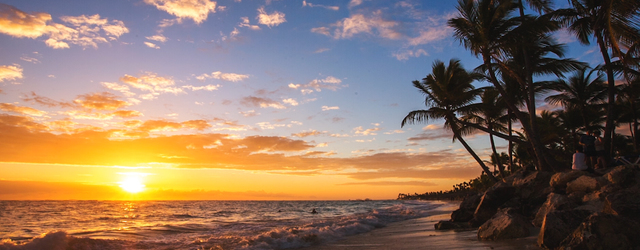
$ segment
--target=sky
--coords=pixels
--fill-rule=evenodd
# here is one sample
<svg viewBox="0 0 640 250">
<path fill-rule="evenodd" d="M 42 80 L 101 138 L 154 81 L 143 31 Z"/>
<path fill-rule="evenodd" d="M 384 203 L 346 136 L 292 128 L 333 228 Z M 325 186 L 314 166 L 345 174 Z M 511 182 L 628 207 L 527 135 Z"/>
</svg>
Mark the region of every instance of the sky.
<svg viewBox="0 0 640 250">
<path fill-rule="evenodd" d="M 141 199 L 306 200 L 329 199 L 395 199 L 398 194 L 452 189 L 452 185 L 477 177 L 482 171 L 460 144 L 452 142 L 452 134 L 443 128 L 443 120 L 401 127 L 400 122 L 410 111 L 424 108 L 424 97 L 410 83 L 428 75 L 435 60 L 447 61 L 457 57 L 469 71 L 482 63 L 456 42 L 446 20 L 456 17 L 456 1 L 387 1 L 353 0 L 348 1 L 252 0 L 219 1 L 205 0 L 31 0 L 0 0 L 0 173 L 0 199 Z M 555 38 L 568 45 L 566 55 L 595 65 L 602 61 L 594 46 L 582 46 L 566 32 L 559 32 Z M 465 138 L 484 160 L 489 160 L 490 148 L 486 134 L 475 134 Z M 505 151 L 506 142 L 498 141 L 499 150 Z M 567 7 L 563 0 L 555 6 Z"/>
</svg>

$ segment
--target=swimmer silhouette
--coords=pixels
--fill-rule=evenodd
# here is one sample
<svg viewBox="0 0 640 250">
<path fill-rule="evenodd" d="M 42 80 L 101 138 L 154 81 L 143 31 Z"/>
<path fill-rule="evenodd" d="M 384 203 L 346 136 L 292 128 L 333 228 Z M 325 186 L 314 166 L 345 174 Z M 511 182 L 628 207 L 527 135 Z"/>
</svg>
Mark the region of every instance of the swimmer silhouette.
<svg viewBox="0 0 640 250">
<path fill-rule="evenodd" d="M 316 209 L 313 209 L 311 213 L 313 214 L 317 214 L 317 213 Z"/>
</svg>

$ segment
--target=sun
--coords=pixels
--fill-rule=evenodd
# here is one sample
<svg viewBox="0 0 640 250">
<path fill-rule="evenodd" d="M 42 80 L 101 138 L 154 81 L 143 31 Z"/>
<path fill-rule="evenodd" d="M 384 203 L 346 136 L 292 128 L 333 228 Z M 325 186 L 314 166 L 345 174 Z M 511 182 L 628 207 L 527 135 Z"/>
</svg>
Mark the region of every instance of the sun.
<svg viewBox="0 0 640 250">
<path fill-rule="evenodd" d="M 142 174 L 138 173 L 121 173 L 126 176 L 124 178 L 121 182 L 119 182 L 120 186 L 123 190 L 128 192 L 131 193 L 137 193 L 143 191 L 144 191 L 145 186 L 142 182 L 142 177 L 141 179 Z"/>
</svg>

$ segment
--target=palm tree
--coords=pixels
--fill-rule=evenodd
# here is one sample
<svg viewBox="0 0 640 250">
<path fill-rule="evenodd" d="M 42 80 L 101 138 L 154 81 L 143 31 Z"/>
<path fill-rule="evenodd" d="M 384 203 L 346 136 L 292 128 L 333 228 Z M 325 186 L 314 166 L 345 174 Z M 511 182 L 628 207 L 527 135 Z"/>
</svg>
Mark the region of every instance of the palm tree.
<svg viewBox="0 0 640 250">
<path fill-rule="evenodd" d="M 492 63 L 501 61 L 499 56 L 504 54 L 504 50 L 505 44 L 511 44 L 515 43 L 519 36 L 510 34 L 517 26 L 521 20 L 519 17 L 513 18 L 509 16 L 519 7 L 511 1 L 473 0 L 459 0 L 459 4 L 457 8 L 461 17 L 450 19 L 448 22 L 449 26 L 453 27 L 455 31 L 454 36 L 468 49 L 476 56 L 482 56 L 484 66 L 487 70 L 489 74 L 489 80 L 504 98 L 505 102 L 508 107 L 520 121 L 525 132 L 527 134 L 535 155 L 538 167 L 543 170 L 554 170 L 550 160 L 545 157 L 542 145 L 538 138 L 536 130 L 532 129 L 531 124 L 524 122 L 532 119 L 526 119 L 524 114 L 520 113 L 516 105 L 517 101 L 511 96 L 506 91 L 497 78 Z M 531 113 L 530 116 L 535 116 L 535 113 Z M 525 82 L 521 80 L 518 82 Z"/>
<path fill-rule="evenodd" d="M 493 88 L 486 88 L 481 95 L 481 102 L 469 105 L 468 109 L 471 113 L 463 117 L 463 120 L 467 120 L 485 127 L 491 131 L 507 132 L 507 128 L 504 126 L 511 120 L 507 112 L 508 108 L 503 103 L 502 98 L 500 98 L 498 91 Z M 493 134 L 489 133 L 490 142 L 492 150 L 492 162 L 497 165 L 501 176 L 505 178 L 504 168 L 499 158 L 493 159 L 493 156 L 499 155 L 496 148 Z"/>
<path fill-rule="evenodd" d="M 600 49 L 604 62 L 604 68 L 607 73 L 607 95 L 608 99 L 607 112 L 607 117 L 605 127 L 604 141 L 606 152 L 611 156 L 613 151 L 612 143 L 614 127 L 614 119 L 615 97 L 616 90 L 614 74 L 611 59 L 612 57 L 620 57 L 623 53 L 621 48 L 630 47 L 633 42 L 640 40 L 640 34 L 638 24 L 638 18 L 640 18 L 640 1 L 636 0 L 568 0 L 573 8 L 563 10 L 565 20 L 569 25 L 569 29 L 578 39 L 582 43 L 588 45 L 592 36 L 594 37 Z"/>
<path fill-rule="evenodd" d="M 576 71 L 566 82 L 564 79 L 559 79 L 550 83 L 548 88 L 560 93 L 554 95 L 548 96 L 545 100 L 551 104 L 560 104 L 564 107 L 578 110 L 582 116 L 582 120 L 585 131 L 592 130 L 595 126 L 593 122 L 596 114 L 596 105 L 602 103 L 605 98 L 606 93 L 605 91 L 606 87 L 603 76 L 599 74 L 592 78 L 593 73 L 597 71 L 594 69 L 587 72 L 588 68 L 586 67 Z"/>
<path fill-rule="evenodd" d="M 457 139 L 479 164 L 486 174 L 496 181 L 497 179 L 490 170 L 466 142 L 463 138 L 464 134 L 471 131 L 460 124 L 457 118 L 457 114 L 465 109 L 467 105 L 473 101 L 482 89 L 475 89 L 471 83 L 475 80 L 476 76 L 466 71 L 462 66 L 459 61 L 455 59 L 451 59 L 447 67 L 442 61 L 436 60 L 433 64 L 432 69 L 432 73 L 428 75 L 421 81 L 413 81 L 413 85 L 421 92 L 425 95 L 425 104 L 428 110 L 416 110 L 412 111 L 402 120 L 401 127 L 407 124 L 426 122 L 430 119 L 439 119 L 441 118 L 445 120 L 445 127 L 451 129 L 454 135 L 454 140 Z"/>
</svg>

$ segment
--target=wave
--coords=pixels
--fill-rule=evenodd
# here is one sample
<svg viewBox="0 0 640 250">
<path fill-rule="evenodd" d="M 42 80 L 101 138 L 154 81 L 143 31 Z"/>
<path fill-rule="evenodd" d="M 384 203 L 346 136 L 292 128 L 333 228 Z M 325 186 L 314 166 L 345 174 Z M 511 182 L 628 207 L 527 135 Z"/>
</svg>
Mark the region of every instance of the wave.
<svg viewBox="0 0 640 250">
<path fill-rule="evenodd" d="M 97 250 L 107 250 L 126 249 L 130 247 L 132 243 L 121 240 L 112 240 L 96 239 L 76 237 L 68 235 L 65 231 L 58 231 L 45 234 L 43 237 L 37 237 L 29 242 L 22 244 L 10 241 L 5 241 L 0 244 L 0 250 L 39 250 L 43 249 L 58 250 L 84 250 L 88 249 Z"/>
</svg>

